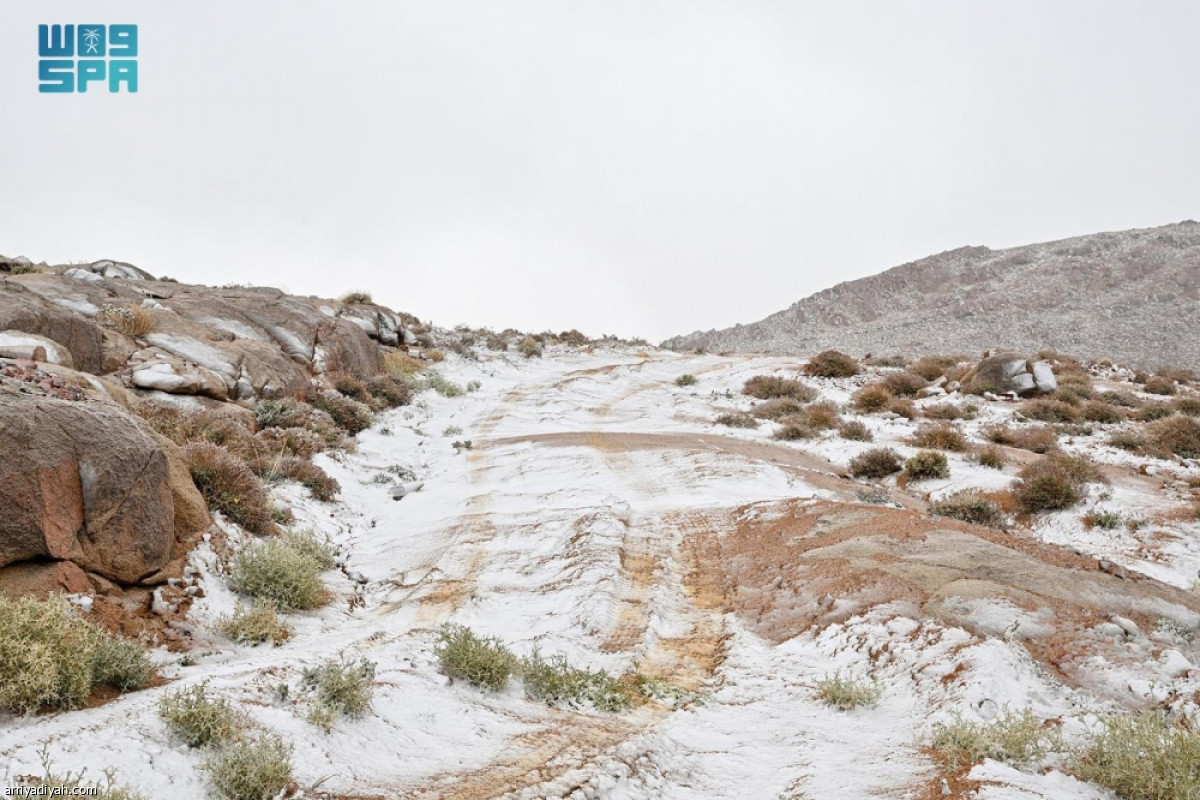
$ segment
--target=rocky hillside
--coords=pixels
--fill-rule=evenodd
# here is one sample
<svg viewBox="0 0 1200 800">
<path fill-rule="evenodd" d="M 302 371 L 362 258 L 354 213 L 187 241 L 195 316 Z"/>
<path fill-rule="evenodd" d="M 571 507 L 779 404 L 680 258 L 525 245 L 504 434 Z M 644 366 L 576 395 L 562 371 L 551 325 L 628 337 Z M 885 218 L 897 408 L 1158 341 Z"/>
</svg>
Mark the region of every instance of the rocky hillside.
<svg viewBox="0 0 1200 800">
<path fill-rule="evenodd" d="M 1157 228 L 1098 234 L 1004 250 L 968 246 L 898 266 L 875 276 L 840 284 L 811 296 L 756 323 L 672 338 L 663 344 L 672 349 L 809 354 L 832 347 L 856 354 L 975 352 L 1003 347 L 1027 351 L 1052 348 L 1082 357 L 1106 357 L 1149 368 L 1165 365 L 1200 368 L 1200 223 L 1187 221 Z"/>
</svg>

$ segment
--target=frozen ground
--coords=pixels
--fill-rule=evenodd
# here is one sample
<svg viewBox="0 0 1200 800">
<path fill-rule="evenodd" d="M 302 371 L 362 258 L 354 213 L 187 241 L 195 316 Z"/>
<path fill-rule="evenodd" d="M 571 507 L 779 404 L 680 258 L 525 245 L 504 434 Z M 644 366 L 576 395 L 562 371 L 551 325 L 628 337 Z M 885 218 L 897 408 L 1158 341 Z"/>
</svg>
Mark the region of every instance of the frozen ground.
<svg viewBox="0 0 1200 800">
<path fill-rule="evenodd" d="M 168 685 L 123 696 L 99 708 L 1 721 L 0 776 L 38 771 L 43 746 L 57 765 L 95 775 L 110 767 L 119 781 L 156 799 L 199 800 L 208 796 L 198 754 L 170 741 L 154 707 L 162 692 L 202 681 L 243 704 L 260 724 L 284 735 L 295 746 L 295 776 L 308 797 L 854 799 L 939 797 L 937 768 L 923 745 L 932 724 L 955 713 L 986 721 L 1008 708 L 1028 708 L 1072 732 L 1106 711 L 1162 700 L 1188 711 L 1197 681 L 1166 652 L 1193 659 L 1191 642 L 1169 642 L 1146 631 L 1094 655 L 1079 654 L 1078 669 L 1058 672 L 1031 655 L 1013 625 L 1035 630 L 1056 612 L 987 596 L 956 600 L 966 628 L 904 602 L 867 603 L 832 621 L 778 633 L 742 601 L 745 587 L 712 554 L 735 538 L 725 522 L 751 504 L 768 516 L 792 504 L 855 503 L 854 484 L 840 474 L 849 458 L 870 445 L 826 437 L 796 444 L 772 442 L 770 424 L 752 431 L 714 427 L 719 410 L 750 407 L 738 390 L 752 374 L 795 374 L 796 358 L 734 358 L 613 350 L 442 364 L 443 375 L 462 385 L 479 380 L 480 389 L 451 399 L 426 391 L 414 405 L 382 415 L 352 454 L 320 462 L 343 485 L 339 503 L 319 504 L 296 487 L 279 488 L 302 524 L 319 530 L 340 549 L 346 566 L 325 575 L 336 601 L 318 612 L 288 616 L 296 635 L 278 648 L 236 646 L 211 628 L 236 605 L 206 544 L 193 554 L 206 594 L 190 612 L 197 645 L 187 658 L 158 653 Z M 432 654 L 435 631 L 450 621 L 502 638 L 518 652 L 564 653 L 575 665 L 659 677 L 678 690 L 678 698 L 615 714 L 552 708 L 525 698 L 518 682 L 501 694 L 486 694 L 440 675 Z M 1098 444 L 1072 443 L 1114 466 L 1111 494 L 1012 534 L 1068 546 L 1187 590 L 1200 566 L 1196 524 L 1167 520 L 1133 531 L 1087 530 L 1078 516 L 1093 505 L 1152 518 L 1165 507 L 1161 487 L 1133 469 L 1124 453 Z M 379 663 L 371 715 L 340 721 L 328 735 L 305 720 L 303 703 L 279 700 L 277 687 L 296 683 L 301 669 L 342 653 Z M 988 761 L 971 771 L 971 796 L 993 800 L 1098 800 L 1113 796 L 1045 766 L 1023 771 Z M 815 682 L 836 672 L 877 680 L 883 694 L 874 708 L 837 712 L 816 699 Z M 952 478 L 909 489 L 906 505 L 968 486 L 1001 489 L 1013 478 L 951 454 Z M 913 422 L 868 417 L 876 439 L 908 454 Z M 1193 606 L 1156 596 L 1142 605 L 1162 618 L 1195 627 Z M 425 487 L 399 502 L 389 497 L 391 467 L 408 468 Z M 859 379 L 810 381 L 826 399 L 845 403 Z M 964 425 L 968 432 L 1011 414 L 1011 404 L 986 403 L 980 419 Z M 674 385 L 685 372 L 699 377 L 694 387 Z M 454 440 L 471 440 L 472 449 L 456 451 Z"/>
</svg>

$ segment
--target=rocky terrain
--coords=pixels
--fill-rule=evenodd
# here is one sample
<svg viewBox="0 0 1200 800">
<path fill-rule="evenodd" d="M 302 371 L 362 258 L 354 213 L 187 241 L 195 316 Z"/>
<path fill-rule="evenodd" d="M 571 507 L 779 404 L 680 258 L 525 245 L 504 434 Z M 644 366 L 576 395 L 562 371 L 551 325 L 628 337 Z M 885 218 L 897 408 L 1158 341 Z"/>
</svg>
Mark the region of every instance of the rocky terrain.
<svg viewBox="0 0 1200 800">
<path fill-rule="evenodd" d="M 0 291 L 0 781 L 19 786 L 101 784 L 105 800 L 472 798 L 974 798 L 978 800 L 1190 800 L 1200 792 L 1200 642 L 1200 379 L 1186 369 L 1147 371 L 1045 351 L 862 361 L 834 351 L 801 357 L 681 353 L 580 335 L 439 329 L 351 294 L 341 300 L 290 297 L 274 290 L 177 285 L 116 262 L 56 267 L 4 259 Z M 69 676 L 78 636 L 55 613 L 144 647 L 153 676 L 97 667 L 90 688 L 32 693 L 28 673 Z"/>
<path fill-rule="evenodd" d="M 1156 228 L 1097 234 L 1003 250 L 980 246 L 955 249 L 826 289 L 758 322 L 672 338 L 662 345 L 677 350 L 807 354 L 835 347 L 857 355 L 903 353 L 911 356 L 954 351 L 973 353 L 1004 347 L 1027 351 L 1050 348 L 1088 358 L 1108 358 L 1147 368 L 1169 365 L 1200 369 L 1200 223 L 1188 221 Z"/>
</svg>

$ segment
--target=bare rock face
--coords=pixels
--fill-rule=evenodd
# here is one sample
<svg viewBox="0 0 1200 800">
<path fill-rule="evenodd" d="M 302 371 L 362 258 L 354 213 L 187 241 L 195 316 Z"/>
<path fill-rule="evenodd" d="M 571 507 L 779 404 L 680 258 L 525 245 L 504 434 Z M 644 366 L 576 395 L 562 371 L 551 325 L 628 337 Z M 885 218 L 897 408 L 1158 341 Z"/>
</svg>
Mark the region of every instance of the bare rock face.
<svg viewBox="0 0 1200 800">
<path fill-rule="evenodd" d="M 96 373 L 100 370 L 103 360 L 102 352 L 103 332 L 101 328 L 85 316 L 67 306 L 51 302 L 26 287 L 24 283 L 44 276 L 28 275 L 7 279 L 0 279 L 0 330 L 26 333 L 44 337 L 63 346 L 70 353 L 73 366 L 79 370 Z"/>
<path fill-rule="evenodd" d="M 1044 361 L 1031 361 L 1022 356 L 1011 353 L 1002 353 L 984 359 L 964 377 L 962 383 L 965 391 L 978 394 L 989 392 L 1000 394 L 1012 393 L 1024 397 L 1040 393 L 1049 393 L 1057 389 L 1057 380 L 1049 363 Z"/>
<path fill-rule="evenodd" d="M 51 594 L 62 593 L 69 594 L 88 593 L 93 589 L 86 575 L 77 565 L 67 561 L 53 561 L 51 562 L 23 562 L 0 569 L 0 593 L 11 597 L 30 596 L 45 600 Z"/>
<path fill-rule="evenodd" d="M 36 392 L 22 393 L 0 385 L 0 509 L 0 568 L 28 561 L 68 561 L 83 570 L 126 584 L 141 581 L 166 567 L 184 541 L 208 523 L 203 501 L 189 479 L 177 453 L 117 404 L 97 399 L 67 400 Z"/>
</svg>

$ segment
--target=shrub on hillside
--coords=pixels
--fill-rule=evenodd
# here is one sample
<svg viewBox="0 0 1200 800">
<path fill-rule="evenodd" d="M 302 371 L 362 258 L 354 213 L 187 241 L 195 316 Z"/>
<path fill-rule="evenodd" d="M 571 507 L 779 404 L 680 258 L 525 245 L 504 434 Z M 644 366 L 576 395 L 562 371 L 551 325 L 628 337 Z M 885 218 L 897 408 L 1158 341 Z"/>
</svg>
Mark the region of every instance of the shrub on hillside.
<svg viewBox="0 0 1200 800">
<path fill-rule="evenodd" d="M 1109 438 L 1108 443 L 1113 446 L 1131 452 L 1142 452 L 1146 445 L 1146 440 L 1136 432 L 1120 431 L 1112 434 Z"/>
<path fill-rule="evenodd" d="M 1148 378 L 1143 387 L 1144 391 L 1148 393 L 1165 396 L 1173 395 L 1177 392 L 1174 382 L 1167 378 L 1157 375 Z"/>
<path fill-rule="evenodd" d="M 273 529 L 267 495 L 261 481 L 246 464 L 220 446 L 206 442 L 194 442 L 185 446 L 184 453 L 194 482 L 211 509 L 221 512 L 228 518 L 253 533 L 266 533 Z"/>
<path fill-rule="evenodd" d="M 384 408 L 393 408 L 408 405 L 411 400 L 411 387 L 405 380 L 386 374 L 370 377 L 365 383 L 367 392 Z"/>
<path fill-rule="evenodd" d="M 989 723 L 971 722 L 958 717 L 949 722 L 934 724 L 930 743 L 932 748 L 942 753 L 956 766 L 970 765 L 989 759 L 1016 766 L 1028 766 L 1038 761 L 1058 745 L 1056 738 L 1030 710 L 1019 713 L 1009 711 Z"/>
<path fill-rule="evenodd" d="M 230 567 L 230 586 L 238 593 L 272 605 L 280 611 L 315 608 L 328 602 L 329 595 L 318 577 L 324 567 L 316 558 L 280 537 L 248 544 L 233 557 Z"/>
<path fill-rule="evenodd" d="M 685 387 L 692 386 L 698 383 L 698 379 L 693 374 L 684 374 L 675 379 L 675 384 L 680 387 Z"/>
<path fill-rule="evenodd" d="M 857 410 L 864 413 L 873 413 L 885 410 L 893 399 L 893 395 L 880 383 L 872 383 L 855 392 L 851 399 L 851 405 Z"/>
<path fill-rule="evenodd" d="M 542 344 L 534 338 L 527 336 L 518 343 L 517 349 L 521 354 L 527 358 L 541 357 L 543 353 Z"/>
<path fill-rule="evenodd" d="M 890 373 L 883 378 L 881 382 L 888 391 L 897 396 L 914 396 L 921 389 L 928 385 L 927 380 L 912 372 L 904 371 Z"/>
<path fill-rule="evenodd" d="M 962 419 L 974 419 L 977 415 L 979 410 L 977 406 L 970 404 L 959 405 L 951 402 L 947 402 L 925 406 L 921 411 L 922 416 L 931 419 L 950 421 Z"/>
<path fill-rule="evenodd" d="M 816 687 L 819 699 L 826 704 L 843 711 L 863 706 L 875 706 L 882 692 L 881 686 L 873 681 L 856 679 L 851 677 L 843 678 L 840 672 L 817 681 Z"/>
<path fill-rule="evenodd" d="M 341 297 L 341 303 L 348 305 L 369 305 L 374 303 L 372 297 L 368 292 L 362 291 L 352 291 L 345 294 Z"/>
<path fill-rule="evenodd" d="M 1081 500 L 1087 483 L 1105 481 L 1103 475 L 1095 465 L 1085 458 L 1055 452 L 1025 467 L 1018 474 L 1018 479 L 1013 486 L 1014 495 L 1024 510 L 1030 513 L 1068 508 Z"/>
<path fill-rule="evenodd" d="M 251 469 L 269 483 L 289 480 L 297 482 L 306 487 L 315 499 L 325 502 L 333 501 L 340 492 L 340 483 L 330 476 L 320 467 L 307 460 L 293 456 L 278 456 L 273 458 L 258 458 L 250 464 Z"/>
<path fill-rule="evenodd" d="M 339 659 L 326 662 L 317 667 L 305 669 L 301 681 L 301 688 L 313 695 L 313 705 L 308 715 L 309 721 L 328 732 L 339 717 L 358 718 L 367 713 L 374 690 L 374 680 L 377 666 L 375 662 L 364 660 L 347 662 Z"/>
<path fill-rule="evenodd" d="M 104 304 L 96 314 L 97 322 L 132 338 L 141 337 L 153 331 L 156 326 L 156 320 L 152 313 L 146 309 L 139 307 L 127 307 Z"/>
<path fill-rule="evenodd" d="M 779 397 L 761 402 L 754 405 L 750 412 L 751 415 L 759 419 L 778 420 L 784 417 L 800 414 L 804 411 L 804 405 L 799 401 L 791 397 Z"/>
<path fill-rule="evenodd" d="M 852 458 L 849 464 L 849 469 L 852 475 L 860 478 L 879 479 L 900 471 L 902 467 L 899 455 L 893 450 L 889 448 L 872 448 Z"/>
<path fill-rule="evenodd" d="M 246 714 L 232 705 L 228 699 L 209 696 L 207 681 L 191 687 L 172 692 L 165 692 L 159 701 L 158 711 L 170 734 L 190 748 L 199 748 L 233 738 L 241 731 L 248 727 L 249 719 Z"/>
<path fill-rule="evenodd" d="M 1133 415 L 1136 420 L 1144 422 L 1152 422 L 1172 416 L 1175 412 L 1175 408 L 1171 403 L 1161 402 L 1150 402 L 1145 404 Z"/>
<path fill-rule="evenodd" d="M 887 411 L 911 421 L 917 418 L 918 414 L 918 410 L 911 398 L 903 397 L 893 397 L 887 405 Z"/>
<path fill-rule="evenodd" d="M 1082 415 L 1079 409 L 1072 405 L 1059 399 L 1045 398 L 1039 398 L 1022 403 L 1018 410 L 1026 418 L 1044 422 L 1065 423 L 1076 423 L 1081 421 Z"/>
<path fill-rule="evenodd" d="M 1111 716 L 1100 720 L 1100 727 L 1083 746 L 1076 749 L 1072 757 L 1074 774 L 1079 778 L 1113 790 L 1122 800 L 1190 800 L 1200 796 L 1200 735 L 1184 722 L 1170 720 L 1160 712 L 1147 710 L 1131 715 Z"/>
<path fill-rule="evenodd" d="M 965 522 L 992 527 L 1004 527 L 1005 517 L 999 504 L 987 498 L 978 490 L 962 490 L 932 503 L 930 507 L 931 513 Z"/>
<path fill-rule="evenodd" d="M 866 425 L 860 421 L 856 420 L 849 420 L 841 423 L 838 427 L 838 433 L 842 438 L 853 441 L 869 442 L 873 441 L 873 435 Z"/>
<path fill-rule="evenodd" d="M 776 398 L 789 398 L 800 403 L 809 403 L 817 396 L 817 391 L 799 381 L 774 376 L 760 375 L 752 377 L 745 382 L 742 390 L 743 394 L 764 400 L 768 400 Z"/>
<path fill-rule="evenodd" d="M 1005 462 L 1005 458 L 1003 453 L 1000 448 L 994 445 L 989 445 L 978 449 L 974 456 L 975 460 L 982 466 L 998 470 L 1003 469 Z"/>
<path fill-rule="evenodd" d="M 586 704 L 603 711 L 617 712 L 628 709 L 632 704 L 634 694 L 633 689 L 602 670 L 591 671 L 572 667 L 561 654 L 545 660 L 536 649 L 530 656 L 522 660 L 520 669 L 525 691 L 528 696 L 551 705 L 575 705 Z"/>
<path fill-rule="evenodd" d="M 1173 406 L 1178 413 L 1193 417 L 1200 416 L 1200 396 L 1194 395 L 1186 395 L 1177 397 L 1173 402 Z"/>
<path fill-rule="evenodd" d="M 269 733 L 247 734 L 229 740 L 222 744 L 202 763 L 201 768 L 208 774 L 218 798 L 222 800 L 273 800 L 280 795 L 292 781 L 292 770 L 291 766 L 292 748 L 279 736 Z"/>
<path fill-rule="evenodd" d="M 731 427 L 740 428 L 756 428 L 759 424 L 757 419 L 749 414 L 742 412 L 730 412 L 718 416 L 715 420 L 715 424 Z"/>
<path fill-rule="evenodd" d="M 287 625 L 280 621 L 275 607 L 271 604 L 262 604 L 249 607 L 239 606 L 231 616 L 223 618 L 217 623 L 219 631 L 234 641 L 241 644 L 257 645 L 267 642 L 277 645 L 289 638 L 292 633 Z"/>
<path fill-rule="evenodd" d="M 954 356 L 923 356 L 908 366 L 909 371 L 928 381 L 933 381 L 944 375 L 949 368 L 956 365 L 960 359 Z"/>
<path fill-rule="evenodd" d="M 1138 408 L 1142 404 L 1140 400 L 1127 392 L 1119 391 L 1105 391 L 1098 396 L 1096 400 L 1115 406 L 1125 408 Z"/>
<path fill-rule="evenodd" d="M 965 451 L 967 447 L 967 439 L 960 429 L 951 424 L 945 423 L 922 425 L 913 435 L 911 440 L 914 445 L 924 448 L 957 452 Z"/>
<path fill-rule="evenodd" d="M 816 377 L 837 378 L 850 377 L 859 373 L 860 369 L 858 362 L 850 356 L 835 350 L 826 350 L 813 357 L 803 366 L 803 372 L 807 375 Z"/>
<path fill-rule="evenodd" d="M 836 406 L 830 402 L 814 403 L 806 408 L 803 414 L 805 422 L 809 427 L 815 430 L 827 430 L 836 428 L 841 420 Z"/>
<path fill-rule="evenodd" d="M 452 678 L 462 679 L 473 686 L 493 691 L 502 690 L 519 667 L 519 661 L 499 639 L 492 637 L 479 637 L 471 629 L 457 625 L 444 625 L 439 632 L 434 650 L 442 673 Z"/>
<path fill-rule="evenodd" d="M 322 452 L 327 448 L 327 442 L 322 436 L 306 428 L 267 427 L 255 433 L 256 449 L 260 454 L 287 455 L 307 460 L 317 453 Z"/>
<path fill-rule="evenodd" d="M 904 474 L 911 480 L 916 481 L 928 479 L 941 479 L 950 477 L 950 471 L 947 458 L 943 453 L 929 450 L 917 452 L 905 461 L 903 469 Z"/>
<path fill-rule="evenodd" d="M 322 392 L 312 392 L 307 399 L 310 405 L 329 414 L 337 426 L 353 436 L 370 427 L 372 420 L 371 410 L 361 402 L 345 396 L 335 391 L 324 391 Z"/>
<path fill-rule="evenodd" d="M 773 433 L 772 438 L 783 441 L 794 441 L 810 439 L 816 436 L 818 432 L 810 426 L 803 417 L 788 417 L 781 421 L 781 426 Z"/>
<path fill-rule="evenodd" d="M 1091 400 L 1083 405 L 1082 414 L 1084 420 L 1104 424 L 1112 424 L 1122 421 L 1126 416 L 1118 407 L 1096 400 Z"/>
<path fill-rule="evenodd" d="M 984 429 L 982 433 L 987 440 L 995 444 L 1010 446 L 1040 454 L 1045 454 L 1057 448 L 1058 438 L 1054 430 L 1046 426 L 1041 426 L 1022 428 L 1015 428 L 999 425 L 995 425 Z"/>
<path fill-rule="evenodd" d="M 1168 452 L 1180 457 L 1193 459 L 1200 458 L 1200 422 L 1189 416 L 1175 416 L 1153 423 L 1146 428 L 1150 445 L 1163 452 Z"/>
</svg>

